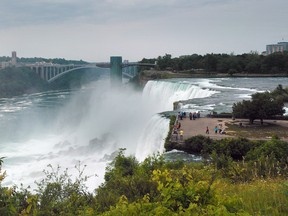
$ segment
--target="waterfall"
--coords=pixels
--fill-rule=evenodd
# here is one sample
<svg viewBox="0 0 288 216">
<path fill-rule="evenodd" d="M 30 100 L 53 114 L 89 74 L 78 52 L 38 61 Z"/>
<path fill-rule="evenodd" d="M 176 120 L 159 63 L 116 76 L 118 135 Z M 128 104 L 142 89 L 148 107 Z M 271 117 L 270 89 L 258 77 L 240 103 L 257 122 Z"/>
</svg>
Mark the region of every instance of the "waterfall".
<svg viewBox="0 0 288 216">
<path fill-rule="evenodd" d="M 164 151 L 164 142 L 169 130 L 169 119 L 161 117 L 161 116 L 157 114 L 152 117 L 146 126 L 143 132 L 138 141 L 138 143 L 135 155 L 136 157 L 139 161 L 143 161 L 147 156 L 151 156 L 153 154 L 158 154 L 156 153 L 162 154 Z"/>
<path fill-rule="evenodd" d="M 185 81 L 180 82 L 162 81 L 148 81 L 143 91 L 143 98 L 152 98 L 153 102 L 158 105 L 158 112 L 169 111 L 173 110 L 173 103 L 177 101 L 188 100 L 188 99 L 199 98 L 209 97 L 217 92 L 212 90 L 207 89 L 203 89 L 196 84 L 198 84 L 195 80 L 194 83 Z"/>
<path fill-rule="evenodd" d="M 24 186 L 33 186 L 35 180 L 39 181 L 43 176 L 42 170 L 50 163 L 54 167 L 60 164 L 63 168 L 67 168 L 73 173 L 73 167 L 80 161 L 87 166 L 86 171 L 87 175 L 97 174 L 97 177 L 90 180 L 88 186 L 92 191 L 104 181 L 105 168 L 119 148 L 126 148 L 126 155 L 134 155 L 139 161 L 143 161 L 147 156 L 164 152 L 164 144 L 169 128 L 169 119 L 162 117 L 159 113 L 172 110 L 174 101 L 208 97 L 216 92 L 199 87 L 196 82 L 150 81 L 146 84 L 142 93 L 129 88 L 111 89 L 107 83 L 102 80 L 93 84 L 89 87 L 76 92 L 70 93 L 62 91 L 49 92 L 37 95 L 28 95 L 21 98 L 22 104 L 30 103 L 24 106 L 28 108 L 7 114 L 0 118 L 14 117 L 9 120 L 15 131 L 22 131 L 29 127 L 29 136 L 22 133 L 13 141 L 4 141 L 0 144 L 2 148 L 2 156 L 7 157 L 3 168 L 7 171 L 8 175 L 3 186 L 23 183 Z M 16 108 L 20 105 L 15 103 L 10 106 Z M 19 125 L 19 119 L 23 120 Z"/>
<path fill-rule="evenodd" d="M 159 81 L 148 81 L 143 91 L 142 97 L 146 104 L 153 108 L 153 113 L 157 113 L 165 111 L 172 111 L 173 107 L 173 103 L 176 101 L 186 100 L 196 98 L 202 98 L 210 96 L 216 92 L 208 89 L 203 89 L 196 85 L 188 82 L 181 82 Z M 154 115 L 145 127 L 143 132 L 138 142 L 138 143 L 135 155 L 138 160 L 142 161 L 148 156 L 157 153 L 164 153 L 164 145 L 165 139 L 169 130 L 169 119 L 154 114 Z"/>
</svg>

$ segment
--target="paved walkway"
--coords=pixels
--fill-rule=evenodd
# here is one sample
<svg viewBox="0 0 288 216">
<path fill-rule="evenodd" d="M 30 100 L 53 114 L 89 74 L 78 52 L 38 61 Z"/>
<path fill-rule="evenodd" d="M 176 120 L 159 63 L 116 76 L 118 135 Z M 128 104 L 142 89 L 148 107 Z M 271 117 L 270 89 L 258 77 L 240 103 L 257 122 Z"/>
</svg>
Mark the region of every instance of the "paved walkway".
<svg viewBox="0 0 288 216">
<path fill-rule="evenodd" d="M 198 118 L 194 120 L 191 120 L 187 117 L 178 121 L 181 123 L 181 127 L 184 133 L 183 136 L 183 140 L 184 140 L 193 136 L 200 135 L 208 136 L 213 139 L 221 139 L 227 137 L 233 137 L 226 134 L 218 134 L 220 133 L 215 134 L 214 129 L 216 125 L 219 129 L 219 124 L 222 124 L 222 129 L 226 130 L 227 128 L 225 124 L 233 122 L 233 120 L 228 118 L 210 118 L 208 117 Z M 265 122 L 276 124 L 288 128 L 288 121 L 282 120 L 276 120 L 278 121 L 272 120 L 265 120 Z M 241 121 L 244 123 L 248 123 L 248 120 L 238 119 L 237 120 L 237 121 Z M 208 125 L 209 130 L 209 134 L 206 134 L 206 129 Z"/>
<path fill-rule="evenodd" d="M 217 139 L 221 139 L 230 136 L 223 134 L 218 134 L 220 133 L 215 134 L 214 129 L 216 125 L 219 129 L 220 124 L 222 124 L 222 129 L 226 130 L 225 122 L 229 121 L 228 119 L 224 119 L 212 118 L 205 117 L 201 118 L 198 118 L 194 120 L 190 120 L 189 118 L 183 118 L 183 120 L 179 120 L 180 124 L 181 122 L 181 127 L 184 132 L 183 137 L 184 140 L 188 138 L 193 136 L 200 135 L 209 136 L 210 138 Z M 207 126 L 209 130 L 209 134 L 206 134 L 206 130 Z"/>
</svg>

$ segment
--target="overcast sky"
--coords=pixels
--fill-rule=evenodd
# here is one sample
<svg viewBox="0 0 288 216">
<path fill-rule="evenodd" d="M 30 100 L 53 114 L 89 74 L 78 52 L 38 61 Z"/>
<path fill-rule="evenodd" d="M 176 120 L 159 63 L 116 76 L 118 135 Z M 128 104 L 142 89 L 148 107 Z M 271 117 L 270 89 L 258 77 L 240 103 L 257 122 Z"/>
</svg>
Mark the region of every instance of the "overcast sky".
<svg viewBox="0 0 288 216">
<path fill-rule="evenodd" d="M 267 44 L 272 44 L 283 40 L 288 42 L 288 0 L 0 0 L 0 56 L 10 56 L 12 51 L 17 51 L 17 57 L 32 57 L 61 58 L 94 62 L 109 61 L 110 56 L 119 55 L 131 61 L 137 61 L 143 58 L 155 58 L 168 54 L 177 57 L 182 55 L 216 53 L 231 53 L 240 54 L 252 51 L 264 51 Z"/>
</svg>

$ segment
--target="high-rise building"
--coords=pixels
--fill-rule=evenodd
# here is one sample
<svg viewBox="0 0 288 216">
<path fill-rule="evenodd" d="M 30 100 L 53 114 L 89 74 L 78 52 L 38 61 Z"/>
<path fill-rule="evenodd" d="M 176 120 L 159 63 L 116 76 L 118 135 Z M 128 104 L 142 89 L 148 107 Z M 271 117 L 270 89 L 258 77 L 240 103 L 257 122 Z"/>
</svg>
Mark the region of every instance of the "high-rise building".
<svg viewBox="0 0 288 216">
<path fill-rule="evenodd" d="M 11 65 L 12 64 L 14 67 L 17 63 L 17 56 L 16 51 L 12 51 Z"/>
<path fill-rule="evenodd" d="M 277 52 L 281 52 L 288 51 L 288 42 L 277 42 L 279 43 L 275 44 L 266 45 L 266 53 L 267 55 Z"/>
</svg>

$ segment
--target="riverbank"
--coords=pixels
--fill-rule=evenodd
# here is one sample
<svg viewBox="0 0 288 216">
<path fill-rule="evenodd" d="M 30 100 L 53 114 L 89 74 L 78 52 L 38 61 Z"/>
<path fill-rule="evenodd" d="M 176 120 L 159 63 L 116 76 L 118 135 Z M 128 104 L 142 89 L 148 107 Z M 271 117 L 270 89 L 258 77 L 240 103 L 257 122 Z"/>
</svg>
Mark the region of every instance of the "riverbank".
<svg viewBox="0 0 288 216">
<path fill-rule="evenodd" d="M 9 67 L 2 70 L 0 70 L 0 98 L 7 98 L 20 95 L 27 94 L 35 93 L 49 90 L 49 87 L 46 81 L 42 80 L 37 74 L 28 68 L 22 67 Z"/>
<path fill-rule="evenodd" d="M 167 71 L 169 70 L 163 71 L 155 70 L 151 69 L 153 70 L 145 70 L 140 73 L 140 77 L 139 78 L 141 87 L 142 86 L 143 86 L 150 80 L 164 79 L 181 78 L 215 78 L 236 77 L 243 77 L 241 78 L 248 77 L 268 77 L 287 77 L 288 75 L 287 73 L 264 74 L 246 73 L 236 73 L 232 74 L 226 73 L 208 72 L 204 71 L 185 71 L 179 72 Z"/>
</svg>

